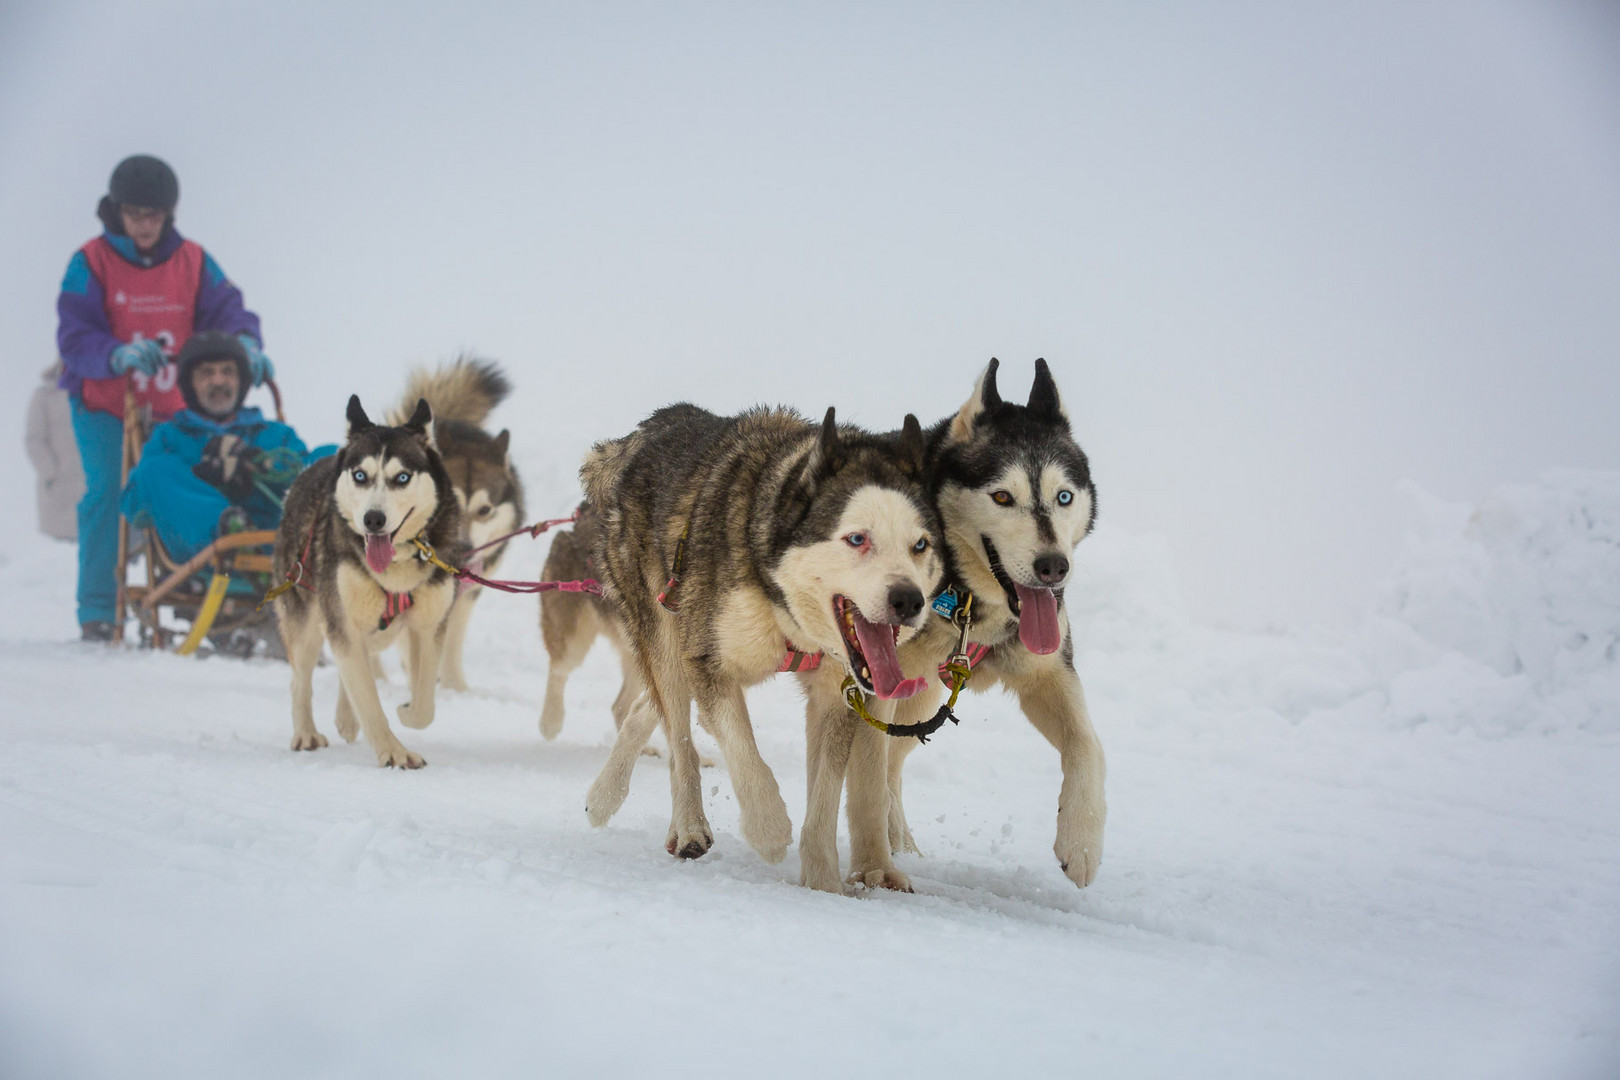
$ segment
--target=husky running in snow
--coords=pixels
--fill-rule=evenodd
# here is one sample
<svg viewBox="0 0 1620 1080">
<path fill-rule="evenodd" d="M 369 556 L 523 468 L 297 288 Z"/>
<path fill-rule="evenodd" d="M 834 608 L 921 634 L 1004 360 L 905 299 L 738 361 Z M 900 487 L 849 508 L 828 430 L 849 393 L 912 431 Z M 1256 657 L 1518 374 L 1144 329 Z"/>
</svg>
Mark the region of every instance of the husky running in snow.
<svg viewBox="0 0 1620 1080">
<path fill-rule="evenodd" d="M 592 557 L 647 689 L 621 726 L 609 761 L 589 792 L 586 808 L 593 824 L 602 825 L 622 803 L 636 756 L 654 726 L 663 722 L 669 746 L 673 811 L 665 849 L 690 859 L 706 854 L 714 841 L 704 810 L 689 711 L 695 699 L 700 721 L 718 740 L 732 776 L 745 840 L 770 863 L 783 859 L 793 831 L 776 780 L 756 748 L 743 690 L 776 672 L 789 648 L 826 654 L 826 667 L 846 666 L 865 691 L 883 698 L 903 697 L 921 690 L 924 680 L 903 678 L 895 645 L 921 624 L 941 573 L 938 527 L 922 489 L 923 437 L 914 416 L 896 437 L 837 427 L 832 408 L 819 427 L 788 410 L 759 408 L 728 419 L 682 403 L 658 411 L 626 437 L 596 444 L 580 470 L 587 502 L 603 515 Z"/>
<path fill-rule="evenodd" d="M 435 685 L 446 621 L 454 596 L 454 579 L 425 558 L 413 541 L 420 538 L 446 560 L 459 558 L 460 509 L 435 444 L 431 407 L 422 399 L 401 427 L 372 424 L 355 395 L 349 400 L 347 441 L 337 454 L 314 463 L 296 479 L 287 496 L 275 546 L 274 570 L 288 587 L 274 601 L 292 675 L 293 750 L 313 750 L 328 745 L 312 720 L 312 675 L 325 640 L 331 644 L 341 681 L 335 727 L 348 742 L 362 729 L 381 766 L 420 768 L 425 760 L 402 745 L 390 729 L 373 679 L 372 656 L 405 634 L 412 673 L 410 702 L 399 707 L 399 718 L 407 727 L 424 728 L 434 720 Z"/>
<path fill-rule="evenodd" d="M 985 649 L 966 688 L 978 693 L 1000 684 L 1015 693 L 1027 718 L 1059 752 L 1062 772 L 1054 850 L 1065 875 L 1082 888 L 1095 878 L 1103 851 L 1105 762 L 1076 672 L 1063 599 L 1074 548 L 1092 529 L 1097 505 L 1088 460 L 1076 442 L 1045 360 L 1037 360 L 1035 380 L 1026 405 L 1003 402 L 996 388 L 997 361 L 992 359 L 965 405 L 927 434 L 927 490 L 940 515 L 946 540 L 946 576 L 922 631 L 900 647 L 902 668 L 928 677 L 928 690 L 903 700 L 876 703 L 875 715 L 903 726 L 932 718 L 942 696 L 936 668 L 956 651 L 961 633 L 960 610 L 972 597 L 966 642 L 972 652 Z M 805 678 L 808 699 L 809 799 L 800 845 L 802 882 L 817 889 L 840 892 L 836 831 L 838 802 L 847 767 L 852 883 L 910 891 L 909 879 L 892 864 L 892 851 L 917 851 L 901 805 L 903 763 L 916 741 L 885 736 L 855 719 L 837 690 L 837 680 L 819 672 Z"/>
<path fill-rule="evenodd" d="M 415 370 L 410 377 L 400 406 L 386 418 L 388 423 L 400 424 L 417 401 L 426 400 L 432 410 L 434 437 L 461 511 L 461 540 L 464 550 L 471 551 L 514 531 L 522 524 L 524 511 L 523 490 L 509 453 L 510 433 L 504 429 L 492 436 L 480 426 L 510 392 L 510 383 L 494 362 L 464 356 L 433 371 Z M 467 690 L 463 659 L 468 623 L 484 589 L 474 582 L 460 582 L 449 616 L 441 658 L 440 679 L 447 688 Z M 504 542 L 474 553 L 466 568 L 485 577 L 493 576 L 508 545 Z"/>
</svg>

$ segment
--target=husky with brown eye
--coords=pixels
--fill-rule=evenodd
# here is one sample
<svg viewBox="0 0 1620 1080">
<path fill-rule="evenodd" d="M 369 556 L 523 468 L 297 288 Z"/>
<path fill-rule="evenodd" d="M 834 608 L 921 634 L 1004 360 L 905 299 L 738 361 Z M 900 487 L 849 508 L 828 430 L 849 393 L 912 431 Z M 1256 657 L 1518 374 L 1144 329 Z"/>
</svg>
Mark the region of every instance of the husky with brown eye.
<svg viewBox="0 0 1620 1080">
<path fill-rule="evenodd" d="M 1097 505 L 1088 460 L 1076 442 L 1050 370 L 1040 359 L 1026 404 L 1003 401 L 997 389 L 998 361 L 992 360 L 962 407 L 928 431 L 925 460 L 928 494 L 943 527 L 947 571 L 923 630 L 899 649 L 903 675 L 928 677 L 927 690 L 902 700 L 876 702 L 876 717 L 903 729 L 935 719 L 944 689 L 935 674 L 957 648 L 964 627 L 975 661 L 965 689 L 971 693 L 1002 686 L 1015 693 L 1027 718 L 1059 753 L 1062 771 L 1054 849 L 1063 872 L 1079 887 L 1091 883 L 1101 861 L 1105 816 L 1103 752 L 1092 726 L 1076 669 L 1063 599 L 1076 547 L 1093 528 Z M 852 884 L 910 890 L 909 879 L 893 865 L 892 853 L 916 850 L 901 801 L 903 763 L 919 744 L 913 739 L 888 737 L 851 719 L 834 679 L 807 675 L 811 797 L 799 846 L 805 884 L 832 892 L 843 888 L 835 845 L 839 787 L 847 773 Z M 971 597 L 971 620 L 961 617 Z"/>
</svg>

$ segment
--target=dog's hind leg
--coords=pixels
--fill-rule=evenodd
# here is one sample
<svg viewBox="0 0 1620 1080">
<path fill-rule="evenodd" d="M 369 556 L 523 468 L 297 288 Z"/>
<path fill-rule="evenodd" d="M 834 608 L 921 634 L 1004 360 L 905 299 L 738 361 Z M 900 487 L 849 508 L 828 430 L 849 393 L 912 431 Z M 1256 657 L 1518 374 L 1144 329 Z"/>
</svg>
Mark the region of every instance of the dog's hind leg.
<svg viewBox="0 0 1620 1080">
<path fill-rule="evenodd" d="M 440 671 L 440 681 L 449 689 L 465 691 L 468 686 L 463 667 L 463 652 L 468 627 L 474 608 L 484 591 L 482 587 L 473 587 L 463 592 L 454 599 L 446 624 Z"/>
<path fill-rule="evenodd" d="M 741 829 L 745 839 L 769 864 L 781 862 L 792 839 L 792 826 L 774 774 L 759 753 L 747 710 L 742 687 L 734 681 L 715 679 L 702 672 L 695 677 L 697 702 L 701 715 L 708 721 L 704 725 L 719 741 L 728 766 L 741 813 Z"/>
<path fill-rule="evenodd" d="M 339 679 L 338 696 L 335 715 L 335 722 L 339 735 L 347 742 L 352 743 L 359 734 L 359 727 L 353 706 Z"/>
<path fill-rule="evenodd" d="M 341 682 L 367 740 L 375 753 L 380 767 L 421 768 L 426 762 L 421 756 L 405 748 L 391 731 L 373 678 L 369 653 L 361 643 L 338 644 L 334 640 L 333 649 Z"/>
<path fill-rule="evenodd" d="M 660 716 L 670 751 L 669 762 L 672 808 L 672 815 L 665 846 L 670 854 L 682 858 L 699 858 L 713 846 L 713 833 L 704 813 L 699 759 L 694 742 L 691 721 L 692 696 L 684 679 L 674 643 L 665 641 L 661 652 L 671 658 L 671 663 L 659 668 L 658 657 L 642 655 L 642 668 L 648 684 L 648 694 L 654 713 Z"/>
<path fill-rule="evenodd" d="M 604 826 L 618 810 L 627 796 L 634 763 L 660 718 L 649 694 L 642 693 L 631 707 L 619 729 L 609 758 L 588 792 L 586 810 L 591 824 L 596 827 Z"/>
<path fill-rule="evenodd" d="M 799 842 L 802 885 L 822 891 L 840 893 L 844 891 L 839 871 L 837 844 L 838 813 L 851 744 L 852 718 L 827 671 L 807 678 L 806 736 L 807 740 L 807 805 Z"/>
<path fill-rule="evenodd" d="M 407 647 L 413 658 L 410 701 L 399 706 L 398 715 L 402 724 L 413 729 L 427 728 L 435 720 L 436 687 L 447 620 L 442 619 L 422 622 L 412 619 L 407 628 L 408 642 Z"/>
<path fill-rule="evenodd" d="M 542 637 L 548 656 L 547 680 L 539 726 L 541 735 L 548 740 L 555 739 L 562 729 L 565 717 L 565 689 L 569 676 L 585 659 L 598 633 L 597 619 L 583 596 L 545 593 L 541 595 L 541 625 Z M 623 723 L 615 702 L 615 727 Z M 627 661 L 625 665 L 627 670 L 634 665 Z"/>
<path fill-rule="evenodd" d="M 307 613 L 301 619 L 284 614 L 280 621 L 283 640 L 291 669 L 291 695 L 294 733 L 290 747 L 296 751 L 317 749 L 328 745 L 326 738 L 319 733 L 314 724 L 312 678 L 324 639 L 318 620 Z"/>
<path fill-rule="evenodd" d="M 1093 882 L 1102 858 L 1106 807 L 1104 789 L 1106 767 L 1102 749 L 1091 724 L 1079 677 L 1066 663 L 1054 663 L 1019 681 L 1005 679 L 1018 696 L 1026 717 L 1059 752 L 1062 774 L 1054 851 L 1066 875 L 1081 888 Z"/>
</svg>

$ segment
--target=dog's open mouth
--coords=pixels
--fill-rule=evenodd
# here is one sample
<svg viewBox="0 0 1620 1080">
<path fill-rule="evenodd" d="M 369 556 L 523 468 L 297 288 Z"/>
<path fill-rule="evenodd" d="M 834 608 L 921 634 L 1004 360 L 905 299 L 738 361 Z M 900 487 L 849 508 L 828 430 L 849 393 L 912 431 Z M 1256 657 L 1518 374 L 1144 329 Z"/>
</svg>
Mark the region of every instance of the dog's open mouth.
<svg viewBox="0 0 1620 1080">
<path fill-rule="evenodd" d="M 386 571 L 394 559 L 396 551 L 394 540 L 400 530 L 411 515 L 412 507 L 392 532 L 369 532 L 365 534 L 365 559 L 369 568 L 375 573 L 380 574 Z"/>
<path fill-rule="evenodd" d="M 1005 592 L 1010 610 L 1019 619 L 1019 637 L 1022 644 L 1034 654 L 1047 655 L 1057 651 L 1061 647 L 1062 632 L 1058 616 L 1058 600 L 1055 590 L 1048 588 L 1027 586 L 1014 582 L 1000 561 L 998 552 L 988 537 L 980 536 L 992 574 Z"/>
<path fill-rule="evenodd" d="M 834 595 L 833 602 L 835 620 L 846 647 L 851 671 L 864 690 L 882 699 L 910 698 L 926 686 L 927 678 L 904 679 L 896 647 L 901 627 L 895 624 L 873 623 L 864 618 L 854 603 L 842 595 Z"/>
</svg>

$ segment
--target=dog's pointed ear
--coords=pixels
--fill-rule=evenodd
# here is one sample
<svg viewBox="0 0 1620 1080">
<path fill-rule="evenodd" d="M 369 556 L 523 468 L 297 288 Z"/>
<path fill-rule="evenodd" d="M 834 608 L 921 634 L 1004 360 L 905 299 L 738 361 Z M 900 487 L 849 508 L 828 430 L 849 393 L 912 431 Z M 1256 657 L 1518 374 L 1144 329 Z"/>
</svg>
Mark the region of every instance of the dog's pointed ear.
<svg viewBox="0 0 1620 1080">
<path fill-rule="evenodd" d="M 509 454 L 510 434 L 509 429 L 503 429 L 491 442 L 492 451 L 504 461 L 509 463 Z"/>
<path fill-rule="evenodd" d="M 984 414 L 1000 406 L 1002 402 L 996 386 L 996 375 L 999 364 L 998 359 L 992 358 L 975 385 L 973 392 L 953 419 L 950 432 L 952 441 L 965 442 L 971 437 L 976 426 Z"/>
<path fill-rule="evenodd" d="M 820 481 L 838 470 L 842 464 L 842 451 L 836 422 L 835 407 L 829 407 L 826 413 L 819 432 L 801 473 L 801 482 L 806 489 L 814 491 Z"/>
<path fill-rule="evenodd" d="M 908 413 L 905 417 L 900 435 L 898 456 L 902 471 L 915 478 L 921 478 L 924 469 L 926 452 L 925 439 L 919 422 L 915 415 Z"/>
<path fill-rule="evenodd" d="M 351 396 L 348 403 L 346 413 L 348 424 L 347 438 L 352 438 L 358 434 L 368 430 L 375 426 L 365 413 L 361 405 L 359 397 L 355 394 Z"/>
<path fill-rule="evenodd" d="M 406 429 L 424 437 L 430 446 L 436 447 L 433 425 L 433 417 L 431 407 L 425 398 L 419 398 L 416 408 L 409 419 L 402 426 Z"/>
<path fill-rule="evenodd" d="M 1041 419 L 1068 423 L 1068 417 L 1061 402 L 1058 391 L 1045 359 L 1036 359 L 1036 376 L 1026 405 L 1030 413 Z"/>
</svg>

